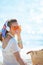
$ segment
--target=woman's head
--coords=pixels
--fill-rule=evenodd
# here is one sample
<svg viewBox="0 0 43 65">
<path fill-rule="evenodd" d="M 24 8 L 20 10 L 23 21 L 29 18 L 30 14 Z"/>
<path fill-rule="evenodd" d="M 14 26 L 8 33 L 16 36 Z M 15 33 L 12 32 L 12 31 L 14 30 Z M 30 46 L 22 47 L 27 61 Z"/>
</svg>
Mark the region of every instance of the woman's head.
<svg viewBox="0 0 43 65">
<path fill-rule="evenodd" d="M 18 28 L 18 23 L 16 19 L 11 19 L 13 20 L 8 21 L 7 25 L 10 29 L 10 32 L 13 34 L 15 34 L 15 32 Z"/>
<path fill-rule="evenodd" d="M 0 38 L 4 38 L 5 38 L 7 33 L 9 32 L 12 33 L 14 35 L 16 32 L 17 29 L 19 32 L 20 28 L 20 25 L 19 27 L 18 23 L 16 19 L 12 19 L 10 20 L 5 23 L 3 28 L 2 29 L 2 35 L 1 33 Z M 9 29 L 9 30 L 8 32 L 7 26 Z M 1 36 L 2 36 L 3 37 L 1 37 Z"/>
<path fill-rule="evenodd" d="M 12 19 L 8 21 L 7 26 L 9 27 L 13 26 L 17 26 L 18 24 L 16 19 Z"/>
</svg>

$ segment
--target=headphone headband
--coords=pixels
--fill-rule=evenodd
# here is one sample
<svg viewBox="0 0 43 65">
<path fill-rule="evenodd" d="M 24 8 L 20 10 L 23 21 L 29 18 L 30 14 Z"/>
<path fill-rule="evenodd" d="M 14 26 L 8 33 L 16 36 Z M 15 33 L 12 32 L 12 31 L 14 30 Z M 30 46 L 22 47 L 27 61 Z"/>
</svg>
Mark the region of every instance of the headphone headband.
<svg viewBox="0 0 43 65">
<path fill-rule="evenodd" d="M 9 31 L 10 29 L 7 25 L 8 21 L 7 20 L 3 26 L 2 31 L 2 37 L 6 38 L 5 37 L 6 35 L 6 31 Z"/>
</svg>

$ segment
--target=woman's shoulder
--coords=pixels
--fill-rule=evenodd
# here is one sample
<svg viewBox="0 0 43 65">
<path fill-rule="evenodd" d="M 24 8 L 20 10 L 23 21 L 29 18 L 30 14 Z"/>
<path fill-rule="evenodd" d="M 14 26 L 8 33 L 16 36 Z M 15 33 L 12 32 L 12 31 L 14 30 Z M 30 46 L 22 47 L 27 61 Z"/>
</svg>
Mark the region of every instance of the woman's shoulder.
<svg viewBox="0 0 43 65">
<path fill-rule="evenodd" d="M 9 41 L 10 42 L 11 41 L 12 42 L 16 41 L 16 39 L 12 37 Z"/>
<path fill-rule="evenodd" d="M 11 45 L 11 43 L 12 43 L 16 40 L 14 38 L 10 38 L 9 40 L 8 38 L 6 39 L 2 42 L 2 48 L 5 49 L 6 47 Z"/>
<path fill-rule="evenodd" d="M 11 38 L 8 43 L 11 45 L 17 43 L 16 39 L 15 38 Z M 10 44 L 11 43 L 13 44 Z"/>
</svg>

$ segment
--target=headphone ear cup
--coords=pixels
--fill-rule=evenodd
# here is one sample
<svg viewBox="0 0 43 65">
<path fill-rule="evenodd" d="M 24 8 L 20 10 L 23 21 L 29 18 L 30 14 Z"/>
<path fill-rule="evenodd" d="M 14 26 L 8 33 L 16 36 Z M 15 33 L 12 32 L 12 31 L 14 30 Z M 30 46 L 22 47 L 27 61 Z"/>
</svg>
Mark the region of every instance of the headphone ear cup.
<svg viewBox="0 0 43 65">
<path fill-rule="evenodd" d="M 7 25 L 6 30 L 9 31 L 10 31 L 10 29 Z"/>
</svg>

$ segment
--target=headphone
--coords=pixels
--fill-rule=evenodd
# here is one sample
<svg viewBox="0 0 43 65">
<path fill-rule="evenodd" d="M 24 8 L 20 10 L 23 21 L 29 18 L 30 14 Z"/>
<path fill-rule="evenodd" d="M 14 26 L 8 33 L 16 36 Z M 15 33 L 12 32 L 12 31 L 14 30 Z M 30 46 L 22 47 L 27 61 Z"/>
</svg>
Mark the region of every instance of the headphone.
<svg viewBox="0 0 43 65">
<path fill-rule="evenodd" d="M 7 24 L 8 22 L 7 20 L 3 26 L 2 31 L 2 37 L 4 37 L 5 39 L 6 35 L 6 31 L 9 31 L 10 29 Z"/>
</svg>

